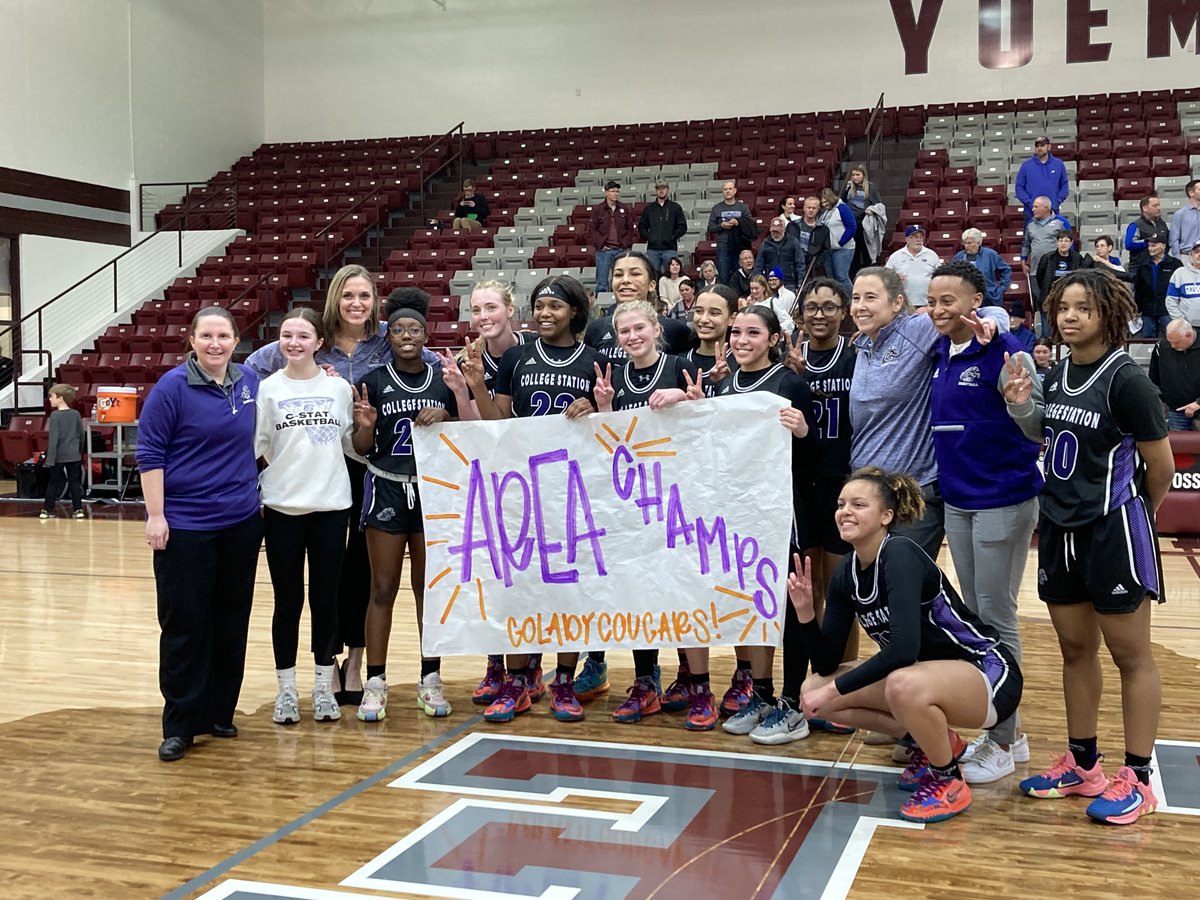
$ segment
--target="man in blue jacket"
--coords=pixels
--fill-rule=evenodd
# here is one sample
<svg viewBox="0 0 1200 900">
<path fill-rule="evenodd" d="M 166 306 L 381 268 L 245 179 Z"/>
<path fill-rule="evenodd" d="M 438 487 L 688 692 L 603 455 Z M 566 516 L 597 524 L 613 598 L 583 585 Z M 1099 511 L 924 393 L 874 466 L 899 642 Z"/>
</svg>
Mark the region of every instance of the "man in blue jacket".
<svg viewBox="0 0 1200 900">
<path fill-rule="evenodd" d="M 1033 201 L 1039 196 L 1045 196 L 1050 200 L 1052 212 L 1057 214 L 1061 205 L 1069 196 L 1069 182 L 1065 164 L 1051 153 L 1049 137 L 1039 136 L 1035 141 L 1034 155 L 1025 161 L 1019 169 L 1015 184 L 1015 194 L 1023 205 L 1026 224 L 1033 217 Z"/>
</svg>

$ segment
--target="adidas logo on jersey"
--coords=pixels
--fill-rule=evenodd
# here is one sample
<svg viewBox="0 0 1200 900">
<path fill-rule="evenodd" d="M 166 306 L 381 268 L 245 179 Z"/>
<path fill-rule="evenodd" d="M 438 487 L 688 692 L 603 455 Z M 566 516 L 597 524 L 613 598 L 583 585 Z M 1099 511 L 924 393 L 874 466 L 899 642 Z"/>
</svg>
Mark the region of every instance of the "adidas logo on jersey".
<svg viewBox="0 0 1200 900">
<path fill-rule="evenodd" d="M 1047 390 L 1050 392 L 1056 392 L 1058 389 L 1058 383 L 1052 383 Z"/>
<path fill-rule="evenodd" d="M 1118 583 L 1112 590 L 1112 593 L 1114 596 L 1127 595 L 1128 593 L 1127 589 L 1122 584 Z"/>
<path fill-rule="evenodd" d="M 384 387 L 381 393 L 384 394 L 395 392 L 393 386 L 389 384 Z"/>
<path fill-rule="evenodd" d="M 525 365 L 527 366 L 532 365 L 536 365 L 536 360 L 531 357 L 526 360 Z"/>
<path fill-rule="evenodd" d="M 601 340 L 614 340 L 614 336 L 610 330 L 604 334 L 601 338 Z"/>
</svg>

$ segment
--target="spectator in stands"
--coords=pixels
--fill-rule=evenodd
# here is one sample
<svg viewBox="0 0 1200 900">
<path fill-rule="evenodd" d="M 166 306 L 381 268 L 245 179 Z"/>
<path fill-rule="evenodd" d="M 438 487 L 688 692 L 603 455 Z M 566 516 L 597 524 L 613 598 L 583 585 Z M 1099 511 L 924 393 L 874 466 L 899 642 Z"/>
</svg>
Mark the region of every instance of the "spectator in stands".
<svg viewBox="0 0 1200 900">
<path fill-rule="evenodd" d="M 1050 152 L 1050 140 L 1046 135 L 1035 138 L 1034 155 L 1022 163 L 1015 182 L 1015 194 L 1022 204 L 1027 225 L 1036 215 L 1034 205 L 1038 197 L 1046 197 L 1052 213 L 1057 214 L 1061 205 L 1069 195 L 1069 181 L 1065 164 Z"/>
<path fill-rule="evenodd" d="M 1021 250 L 1022 269 L 1030 283 L 1030 294 L 1036 316 L 1035 323 L 1039 336 L 1049 336 L 1049 325 L 1042 310 L 1042 295 L 1038 289 L 1035 275 L 1042 256 L 1055 250 L 1058 232 L 1071 229 L 1070 223 L 1064 217 L 1054 215 L 1049 197 L 1039 196 L 1032 201 L 1033 217 L 1027 222 Z"/>
<path fill-rule="evenodd" d="M 933 272 L 942 262 L 935 252 L 924 246 L 925 231 L 919 224 L 911 224 L 904 230 L 906 246 L 892 253 L 886 263 L 886 268 L 893 270 L 900 276 L 904 295 L 915 308 L 922 308 L 928 304 L 928 288 Z"/>
<path fill-rule="evenodd" d="M 871 185 L 864 165 L 856 164 L 850 170 L 848 178 L 841 192 L 841 200 L 848 205 L 854 217 L 856 225 L 855 244 L 855 254 L 852 260 L 850 272 L 852 278 L 862 266 L 874 265 L 874 260 L 870 256 L 864 228 L 864 222 L 868 215 L 875 215 L 870 211 L 874 207 L 882 205 L 878 189 Z"/>
<path fill-rule="evenodd" d="M 743 299 L 749 297 L 750 285 L 750 279 L 755 273 L 755 253 L 747 248 L 740 253 L 738 259 L 739 264 L 737 269 L 726 283 L 731 288 L 736 292 L 738 297 Z"/>
<path fill-rule="evenodd" d="M 784 285 L 784 274 L 779 267 L 775 267 L 766 275 L 767 285 L 767 303 L 775 312 L 780 321 L 784 335 L 790 335 L 795 330 L 796 306 L 796 294 Z"/>
<path fill-rule="evenodd" d="M 1174 319 L 1184 319 L 1194 326 L 1200 326 L 1200 238 L 1191 245 L 1188 258 L 1171 276 L 1165 301 L 1168 313 Z"/>
<path fill-rule="evenodd" d="M 470 231 L 479 230 L 483 228 L 490 212 L 487 200 L 482 194 L 477 194 L 472 180 L 468 179 L 463 182 L 463 191 L 456 203 L 452 225 L 455 231 L 465 230 Z"/>
<path fill-rule="evenodd" d="M 718 269 L 716 264 L 710 260 L 707 260 L 701 264 L 699 271 L 699 283 L 695 284 L 695 291 L 697 296 L 705 292 L 712 287 L 719 283 L 718 278 Z"/>
<path fill-rule="evenodd" d="M 1054 356 L 1054 343 L 1049 337 L 1040 337 L 1035 340 L 1032 352 L 1039 380 L 1043 380 L 1055 366 Z"/>
<path fill-rule="evenodd" d="M 1039 296 L 1046 297 L 1057 279 L 1071 272 L 1080 269 L 1093 267 L 1091 257 L 1085 256 L 1073 248 L 1073 232 L 1068 229 L 1059 232 L 1056 236 L 1056 252 L 1044 254 L 1040 259 L 1033 278 L 1037 285 Z"/>
<path fill-rule="evenodd" d="M 1161 203 L 1156 193 L 1152 193 L 1139 202 L 1140 214 L 1126 229 L 1124 241 L 1125 247 L 1129 254 L 1128 271 L 1134 272 L 1147 261 L 1149 254 L 1148 244 L 1152 238 L 1158 238 L 1165 246 L 1170 244 L 1170 234 L 1166 223 L 1161 217 Z"/>
<path fill-rule="evenodd" d="M 237 737 L 233 717 L 242 685 L 249 623 L 263 529 L 254 446 L 255 404 L 259 380 L 252 370 L 231 361 L 241 335 L 231 314 L 218 306 L 199 310 L 190 326 L 188 360 L 162 376 L 146 398 L 138 428 L 136 452 L 146 509 L 146 540 L 153 552 L 160 636 L 159 682 L 164 701 L 159 759 L 167 762 L 183 758 L 196 735 Z"/>
<path fill-rule="evenodd" d="M 1149 378 L 1160 389 L 1167 411 L 1169 429 L 1175 431 L 1200 430 L 1197 420 L 1200 409 L 1200 344 L 1195 327 L 1185 320 L 1177 319 L 1168 324 L 1165 337 L 1153 348 L 1149 369 Z"/>
<path fill-rule="evenodd" d="M 1010 334 L 1020 342 L 1026 351 L 1032 354 L 1037 338 L 1033 330 L 1026 325 L 1025 318 L 1025 307 L 1022 302 L 1017 301 L 1012 304 L 1010 312 Z"/>
<path fill-rule="evenodd" d="M 589 242 L 595 251 L 596 283 L 597 294 L 609 290 L 612 264 L 623 252 L 632 248 L 634 232 L 631 209 L 620 202 L 621 184 L 614 180 L 608 180 L 605 185 L 605 199 L 591 209 L 588 230 Z"/>
<path fill-rule="evenodd" d="M 983 246 L 984 233 L 979 228 L 968 228 L 962 233 L 961 240 L 964 249 L 955 254 L 952 261 L 967 261 L 980 270 L 984 277 L 987 288 L 986 295 L 986 306 L 1002 306 L 1002 299 L 1011 282 L 1011 268 L 995 250 Z"/>
<path fill-rule="evenodd" d="M 678 240 L 687 233 L 687 219 L 680 204 L 668 198 L 669 185 L 661 176 L 655 183 L 655 199 L 645 206 L 637 226 L 641 239 L 647 242 L 647 256 L 659 271 L 666 271 L 668 261 L 678 256 Z"/>
<path fill-rule="evenodd" d="M 667 261 L 658 285 L 658 298 L 670 308 L 680 300 L 679 283 L 685 277 L 683 269 L 683 261 L 677 256 L 672 256 Z"/>
<path fill-rule="evenodd" d="M 1184 266 L 1179 260 L 1166 254 L 1167 240 L 1165 235 L 1152 235 L 1147 242 L 1147 258 L 1132 272 L 1133 294 L 1142 322 L 1138 336 L 1151 338 L 1165 335 L 1166 328 L 1172 318 L 1168 311 L 1166 299 L 1171 279 L 1176 271 Z"/>
<path fill-rule="evenodd" d="M 1110 235 L 1101 235 L 1093 240 L 1095 252 L 1092 258 L 1096 264 L 1107 268 L 1120 278 L 1126 271 L 1119 256 L 1114 254 L 1115 241 Z"/>
<path fill-rule="evenodd" d="M 853 290 L 853 285 L 849 275 L 854 256 L 857 225 L 850 207 L 839 199 L 832 189 L 826 188 L 822 191 L 820 203 L 822 211 L 819 221 L 828 228 L 831 249 L 826 262 L 826 273 L 843 284 L 849 295 Z"/>
<path fill-rule="evenodd" d="M 684 276 L 678 281 L 678 299 L 672 304 L 668 306 L 668 311 L 664 314 L 669 318 L 689 322 L 694 319 L 694 304 L 696 295 L 691 278 Z"/>
<path fill-rule="evenodd" d="M 736 267 L 739 253 L 751 247 L 758 236 L 757 227 L 750 209 L 736 198 L 737 190 L 735 182 L 725 181 L 722 188 L 723 200 L 714 205 L 710 213 L 707 232 L 716 235 L 717 251 L 716 264 L 719 277 L 722 283 L 726 283 Z M 697 294 L 704 292 L 702 287 Z"/>
<path fill-rule="evenodd" d="M 795 195 L 787 195 L 780 202 L 778 208 L 778 215 L 782 216 L 788 224 L 800 220 L 801 216 L 799 212 L 800 206 L 798 199 Z"/>
<path fill-rule="evenodd" d="M 806 273 L 801 277 L 810 279 L 827 273 L 825 267 L 830 251 L 830 236 L 828 227 L 820 222 L 821 204 L 820 198 L 815 196 L 804 197 L 801 217 L 788 225 L 787 231 L 799 240 L 806 259 Z"/>
<path fill-rule="evenodd" d="M 1188 203 L 1172 214 L 1170 225 L 1170 253 L 1184 261 L 1189 248 L 1200 240 L 1200 179 L 1194 178 L 1185 185 L 1185 192 Z"/>
<path fill-rule="evenodd" d="M 773 269 L 781 269 L 783 283 L 794 291 L 803 275 L 805 264 L 803 251 L 798 240 L 786 233 L 787 222 L 781 215 L 771 219 L 768 237 L 762 242 L 754 264 L 754 271 L 767 276 Z"/>
</svg>

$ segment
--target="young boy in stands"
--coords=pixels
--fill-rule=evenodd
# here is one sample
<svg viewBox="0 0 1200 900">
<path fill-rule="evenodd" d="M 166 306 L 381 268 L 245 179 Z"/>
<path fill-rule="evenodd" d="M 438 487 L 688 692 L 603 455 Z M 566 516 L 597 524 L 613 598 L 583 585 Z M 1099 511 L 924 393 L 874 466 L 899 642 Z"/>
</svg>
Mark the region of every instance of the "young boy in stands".
<svg viewBox="0 0 1200 900">
<path fill-rule="evenodd" d="M 49 390 L 48 401 L 54 410 L 48 419 L 49 443 L 44 462 L 50 473 L 44 507 L 39 517 L 45 519 L 54 518 L 54 507 L 66 484 L 69 488 L 74 518 L 81 519 L 85 517 L 82 507 L 83 490 L 82 485 L 82 458 L 85 438 L 82 418 L 79 412 L 71 407 L 77 394 L 73 386 L 55 383 Z"/>
</svg>

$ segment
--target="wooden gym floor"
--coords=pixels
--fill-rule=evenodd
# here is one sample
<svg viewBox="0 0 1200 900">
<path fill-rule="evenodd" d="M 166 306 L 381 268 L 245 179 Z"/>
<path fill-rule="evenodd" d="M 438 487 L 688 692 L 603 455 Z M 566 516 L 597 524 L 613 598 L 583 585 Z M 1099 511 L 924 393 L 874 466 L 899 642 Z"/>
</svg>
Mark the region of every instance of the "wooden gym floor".
<svg viewBox="0 0 1200 900">
<path fill-rule="evenodd" d="M 154 754 L 160 739 L 154 588 L 139 512 L 89 504 L 89 519 L 38 521 L 36 503 L 0 501 L 3 593 L 0 604 L 0 835 L 0 897 L 468 897 L 794 898 L 807 896 L 910 897 L 1188 897 L 1200 880 L 1200 726 L 1195 713 L 1200 684 L 1200 543 L 1162 540 L 1169 603 L 1155 610 L 1154 639 L 1165 692 L 1157 760 L 1164 810 L 1129 828 L 1106 828 L 1086 821 L 1081 800 L 1034 801 L 1015 794 L 1016 777 L 976 788 L 970 813 L 923 830 L 902 827 L 888 749 L 866 746 L 858 738 L 820 734 L 777 749 L 723 733 L 685 733 L 679 714 L 665 714 L 622 728 L 609 717 L 633 677 L 627 654 L 610 654 L 611 689 L 577 726 L 555 723 L 544 703 L 509 727 L 487 726 L 468 697 L 483 668 L 480 659 L 448 659 L 443 667 L 455 713 L 436 722 L 417 711 L 410 694 L 418 657 L 413 621 L 403 595 L 397 605 L 388 721 L 367 727 L 347 707 L 341 722 L 280 727 L 270 721 L 274 682 L 269 636 L 271 592 L 262 562 L 236 740 L 202 739 L 183 762 L 163 765 Z M 1064 741 L 1058 650 L 1044 608 L 1036 599 L 1031 564 L 1021 596 L 1026 683 L 1022 712 L 1034 759 L 1016 775 L 1043 766 Z M 1113 772 L 1122 754 L 1117 672 L 1105 659 L 1106 693 L 1101 719 L 1101 743 Z M 714 688 L 728 682 L 733 656 L 714 653 Z M 308 672 L 301 666 L 302 711 L 308 716 Z M 674 677 L 674 653 L 664 653 L 664 682 Z"/>
</svg>

